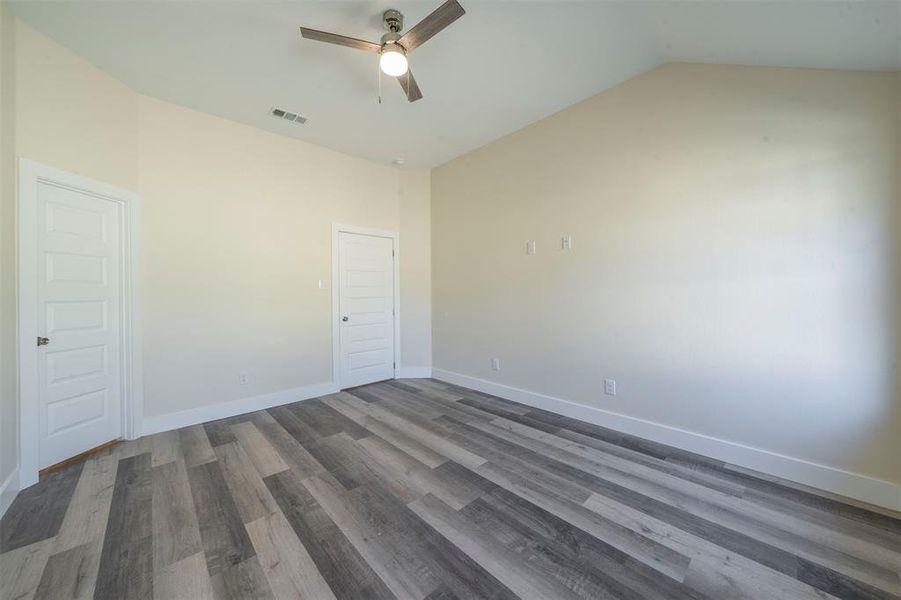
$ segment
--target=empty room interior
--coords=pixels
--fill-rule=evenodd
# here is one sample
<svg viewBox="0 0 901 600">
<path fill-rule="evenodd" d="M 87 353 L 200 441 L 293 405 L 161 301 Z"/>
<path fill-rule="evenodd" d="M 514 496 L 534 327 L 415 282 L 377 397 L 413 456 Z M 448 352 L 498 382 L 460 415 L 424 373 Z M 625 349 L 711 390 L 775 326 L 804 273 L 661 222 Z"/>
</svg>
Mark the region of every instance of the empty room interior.
<svg viewBox="0 0 901 600">
<path fill-rule="evenodd" d="M 0 600 L 230 600 L 901 599 L 901 0 L 293 0 L 0 0 Z"/>
</svg>

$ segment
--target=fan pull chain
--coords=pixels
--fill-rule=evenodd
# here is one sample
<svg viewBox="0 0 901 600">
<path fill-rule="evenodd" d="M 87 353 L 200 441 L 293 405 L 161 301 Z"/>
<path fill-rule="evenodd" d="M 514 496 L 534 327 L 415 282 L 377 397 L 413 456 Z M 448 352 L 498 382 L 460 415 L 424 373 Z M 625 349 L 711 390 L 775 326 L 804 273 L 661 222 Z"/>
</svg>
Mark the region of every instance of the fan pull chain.
<svg viewBox="0 0 901 600">
<path fill-rule="evenodd" d="M 380 66 L 376 62 L 378 70 L 378 102 L 381 106 L 382 102 L 382 72 Z"/>
</svg>

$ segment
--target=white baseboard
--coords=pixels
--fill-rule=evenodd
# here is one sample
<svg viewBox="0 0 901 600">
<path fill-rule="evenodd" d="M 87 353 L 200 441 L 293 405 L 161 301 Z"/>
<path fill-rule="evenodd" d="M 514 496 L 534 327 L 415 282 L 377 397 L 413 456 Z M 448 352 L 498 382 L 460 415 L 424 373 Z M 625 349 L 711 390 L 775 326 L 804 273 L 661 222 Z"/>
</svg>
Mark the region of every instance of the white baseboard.
<svg viewBox="0 0 901 600">
<path fill-rule="evenodd" d="M 434 378 L 487 393 L 524 404 L 678 448 L 822 490 L 894 510 L 901 510 L 901 486 L 894 483 L 780 454 L 657 423 L 490 381 L 450 371 L 434 368 L 432 372 Z"/>
<path fill-rule="evenodd" d="M 17 467 L 10 474 L 4 482 L 0 486 L 0 519 L 4 516 L 7 510 L 15 498 L 19 490 L 19 471 Z"/>
<path fill-rule="evenodd" d="M 182 411 L 151 417 L 145 417 L 143 421 L 142 434 L 149 435 L 243 414 L 338 392 L 338 387 L 332 382 L 324 382 L 291 389 L 215 404 L 207 405 Z"/>
<path fill-rule="evenodd" d="M 207 405 L 173 413 L 144 418 L 141 435 L 149 435 L 255 411 L 334 393 L 340 389 L 334 382 L 325 382 L 222 403 Z M 396 370 L 397 379 L 414 378 L 430 378 L 432 371 L 430 367 L 402 367 Z"/>
<path fill-rule="evenodd" d="M 395 377 L 398 379 L 429 378 L 432 376 L 432 367 L 400 367 L 395 372 Z"/>
</svg>

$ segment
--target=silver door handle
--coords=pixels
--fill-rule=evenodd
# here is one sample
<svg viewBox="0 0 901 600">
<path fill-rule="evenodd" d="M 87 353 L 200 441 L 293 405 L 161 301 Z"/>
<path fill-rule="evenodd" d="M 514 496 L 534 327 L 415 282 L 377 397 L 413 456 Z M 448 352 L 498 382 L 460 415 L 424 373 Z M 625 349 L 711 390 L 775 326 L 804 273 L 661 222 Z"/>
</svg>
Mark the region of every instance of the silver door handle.
<svg viewBox="0 0 901 600">
<path fill-rule="evenodd" d="M 345 322 L 349 321 L 349 317 L 347 316 L 343 316 L 342 319 L 343 322 Z"/>
<path fill-rule="evenodd" d="M 37 346 L 41 346 L 48 345 L 50 341 L 48 337 L 42 337 L 38 336 L 37 339 Z"/>
</svg>

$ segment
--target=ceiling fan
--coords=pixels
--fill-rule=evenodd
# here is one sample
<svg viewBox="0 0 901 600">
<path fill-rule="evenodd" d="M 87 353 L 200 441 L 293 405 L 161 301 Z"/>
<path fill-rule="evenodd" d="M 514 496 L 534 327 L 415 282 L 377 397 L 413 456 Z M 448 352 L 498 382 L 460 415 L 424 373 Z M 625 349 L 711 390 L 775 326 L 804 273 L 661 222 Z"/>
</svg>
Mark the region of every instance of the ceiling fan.
<svg viewBox="0 0 901 600">
<path fill-rule="evenodd" d="M 407 55 L 463 15 L 465 11 L 457 0 L 448 0 L 404 34 L 399 34 L 403 28 L 403 16 L 398 10 L 390 9 L 383 13 L 383 23 L 389 31 L 381 37 L 380 44 L 337 34 L 301 27 L 302 36 L 307 39 L 337 44 L 374 53 L 380 55 L 379 63 L 381 71 L 387 75 L 397 78 L 410 103 L 422 98 L 422 94 L 408 66 Z"/>
</svg>

